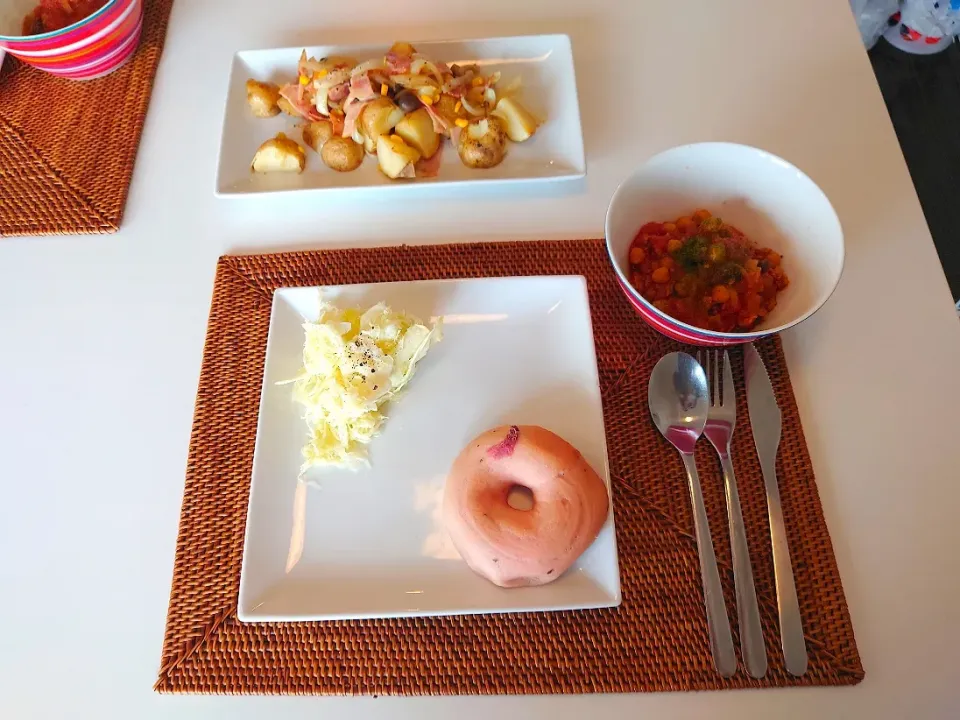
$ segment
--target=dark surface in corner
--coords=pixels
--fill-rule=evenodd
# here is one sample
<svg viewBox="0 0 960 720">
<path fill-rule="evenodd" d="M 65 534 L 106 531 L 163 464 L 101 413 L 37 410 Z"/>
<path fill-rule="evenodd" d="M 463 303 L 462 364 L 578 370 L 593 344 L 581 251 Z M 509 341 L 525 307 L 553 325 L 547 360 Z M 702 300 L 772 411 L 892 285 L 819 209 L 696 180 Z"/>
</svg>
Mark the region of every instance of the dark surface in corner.
<svg viewBox="0 0 960 720">
<path fill-rule="evenodd" d="M 881 39 L 869 53 L 872 64 L 935 244 L 955 299 L 960 299 L 960 43 L 955 42 L 947 51 L 931 56 L 915 56 L 896 49 Z"/>
</svg>

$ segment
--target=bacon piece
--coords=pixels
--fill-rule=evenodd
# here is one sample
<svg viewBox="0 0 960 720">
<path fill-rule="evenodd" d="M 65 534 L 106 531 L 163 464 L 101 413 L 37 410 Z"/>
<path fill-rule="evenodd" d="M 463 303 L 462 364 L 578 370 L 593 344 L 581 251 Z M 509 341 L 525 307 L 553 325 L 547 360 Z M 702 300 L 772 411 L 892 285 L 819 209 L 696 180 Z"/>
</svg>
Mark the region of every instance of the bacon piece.
<svg viewBox="0 0 960 720">
<path fill-rule="evenodd" d="M 363 110 L 369 103 L 369 101 L 363 102 L 354 102 L 345 106 L 345 111 L 344 126 L 341 135 L 342 137 L 351 138 L 356 131 L 360 115 Z"/>
<path fill-rule="evenodd" d="M 409 56 L 401 55 L 390 51 L 385 57 L 385 61 L 390 74 L 404 74 L 409 73 L 412 64 L 412 60 Z"/>
<path fill-rule="evenodd" d="M 440 165 L 445 143 L 441 142 L 436 152 L 429 158 L 422 158 L 415 164 L 415 173 L 417 178 L 429 178 L 436 177 L 439 173 Z"/>
<path fill-rule="evenodd" d="M 300 116 L 308 120 L 314 121 L 324 118 L 305 98 L 301 100 L 299 90 L 299 84 L 290 83 L 280 88 L 279 94 L 289 102 Z"/>
<path fill-rule="evenodd" d="M 341 102 L 348 96 L 350 88 L 349 82 L 344 82 L 334 86 L 328 91 L 327 96 L 328 102 Z"/>
<path fill-rule="evenodd" d="M 433 123 L 434 131 L 445 136 L 448 135 L 451 125 L 432 105 L 424 105 Z"/>
</svg>

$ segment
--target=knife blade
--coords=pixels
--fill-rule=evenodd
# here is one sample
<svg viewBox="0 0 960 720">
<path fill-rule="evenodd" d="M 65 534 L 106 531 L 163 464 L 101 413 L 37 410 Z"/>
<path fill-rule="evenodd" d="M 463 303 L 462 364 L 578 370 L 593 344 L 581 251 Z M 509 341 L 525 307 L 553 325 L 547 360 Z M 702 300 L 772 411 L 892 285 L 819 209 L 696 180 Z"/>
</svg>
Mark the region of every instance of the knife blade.
<svg viewBox="0 0 960 720">
<path fill-rule="evenodd" d="M 744 362 L 747 391 L 747 402 L 751 427 L 758 453 L 762 462 L 768 458 L 774 463 L 781 437 L 782 415 L 776 400 L 772 385 L 762 360 L 753 344 L 745 345 Z"/>
<path fill-rule="evenodd" d="M 749 418 L 763 476 L 767 499 L 782 646 L 786 670 L 797 677 L 802 675 L 807 671 L 808 661 L 797 594 L 782 511 L 776 468 L 776 458 L 781 436 L 782 417 L 770 379 L 760 356 L 753 344 L 746 344 L 744 350 L 744 362 Z"/>
</svg>

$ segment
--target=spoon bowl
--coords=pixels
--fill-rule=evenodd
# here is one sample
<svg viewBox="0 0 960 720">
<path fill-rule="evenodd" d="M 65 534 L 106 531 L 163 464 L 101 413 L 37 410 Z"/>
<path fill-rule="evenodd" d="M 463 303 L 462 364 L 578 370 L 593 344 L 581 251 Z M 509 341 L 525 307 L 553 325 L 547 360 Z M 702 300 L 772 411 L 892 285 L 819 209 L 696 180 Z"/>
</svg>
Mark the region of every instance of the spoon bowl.
<svg viewBox="0 0 960 720">
<path fill-rule="evenodd" d="M 706 376 L 702 366 L 691 356 L 685 353 L 674 352 L 664 356 L 656 365 L 651 375 L 648 388 L 648 402 L 653 421 L 662 435 L 682 453 L 692 453 L 696 442 L 704 430 L 709 408 L 709 399 Z"/>
</svg>

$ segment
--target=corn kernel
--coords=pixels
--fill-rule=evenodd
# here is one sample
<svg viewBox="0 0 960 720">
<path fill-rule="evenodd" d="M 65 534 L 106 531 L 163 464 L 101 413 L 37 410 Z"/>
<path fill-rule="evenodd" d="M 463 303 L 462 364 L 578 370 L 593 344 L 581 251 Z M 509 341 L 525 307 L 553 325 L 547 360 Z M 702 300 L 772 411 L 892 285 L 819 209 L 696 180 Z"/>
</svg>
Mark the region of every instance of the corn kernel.
<svg viewBox="0 0 960 720">
<path fill-rule="evenodd" d="M 484 78 L 480 77 L 476 77 L 472 79 L 471 84 L 474 87 L 478 87 L 484 84 Z"/>
<path fill-rule="evenodd" d="M 462 102 L 458 100 L 455 106 L 454 111 L 454 112 L 458 113 L 461 111 L 462 107 Z"/>
<path fill-rule="evenodd" d="M 455 123 L 458 127 L 462 128 L 466 128 L 469 124 L 467 120 L 462 118 L 456 118 Z"/>
<path fill-rule="evenodd" d="M 433 105 L 434 101 L 432 97 L 426 94 L 421 93 L 418 98 L 426 105 Z"/>
<path fill-rule="evenodd" d="M 313 74 L 313 79 L 316 80 L 320 80 L 325 77 L 328 73 L 329 72 L 325 69 L 318 71 Z"/>
<path fill-rule="evenodd" d="M 384 83 L 381 87 L 381 91 L 380 92 L 381 96 L 386 96 L 388 93 L 389 87 L 385 84 Z"/>
<path fill-rule="evenodd" d="M 306 85 L 310 82 L 310 78 L 306 76 L 301 75 L 299 78 L 299 83 L 302 87 Z"/>
</svg>

